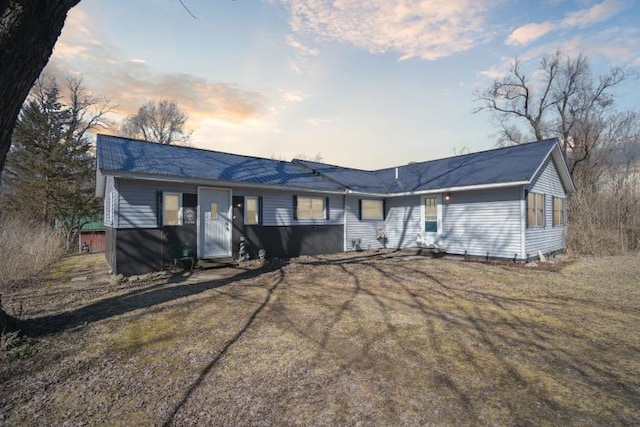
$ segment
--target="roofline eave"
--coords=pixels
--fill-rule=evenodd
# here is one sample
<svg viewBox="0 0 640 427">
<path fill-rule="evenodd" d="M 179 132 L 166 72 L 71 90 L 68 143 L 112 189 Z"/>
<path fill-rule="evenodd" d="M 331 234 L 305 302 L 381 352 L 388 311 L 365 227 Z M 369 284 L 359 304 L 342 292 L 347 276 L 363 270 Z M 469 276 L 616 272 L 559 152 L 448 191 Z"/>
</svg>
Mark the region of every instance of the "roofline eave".
<svg viewBox="0 0 640 427">
<path fill-rule="evenodd" d="M 217 180 L 211 179 L 182 177 L 170 175 L 158 175 L 119 171 L 101 171 L 99 172 L 104 175 L 109 175 L 116 178 L 135 179 L 139 179 L 149 181 L 154 181 L 178 183 L 189 184 L 201 186 L 227 187 L 232 188 L 237 187 L 287 191 L 309 192 L 327 194 L 345 194 L 345 189 L 327 190 L 315 189 L 311 188 L 295 186 L 267 184 L 259 184 L 240 181 Z"/>
<path fill-rule="evenodd" d="M 345 192 L 349 195 L 358 195 L 387 198 L 392 197 L 401 197 L 408 196 L 429 194 L 462 191 L 468 191 L 488 189 L 504 188 L 508 187 L 521 186 L 529 184 L 530 180 L 522 180 L 520 181 L 515 181 L 499 183 L 459 186 L 443 187 L 432 189 L 407 192 L 389 193 L 381 193 L 352 190 L 348 190 Z"/>
</svg>

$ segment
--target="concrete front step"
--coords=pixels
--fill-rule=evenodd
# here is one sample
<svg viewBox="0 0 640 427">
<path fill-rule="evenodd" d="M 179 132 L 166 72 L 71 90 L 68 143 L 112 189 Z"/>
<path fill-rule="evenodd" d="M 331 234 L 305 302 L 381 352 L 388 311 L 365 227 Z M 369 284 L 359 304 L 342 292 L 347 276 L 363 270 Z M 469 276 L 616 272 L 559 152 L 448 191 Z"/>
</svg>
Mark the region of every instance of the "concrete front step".
<svg viewBox="0 0 640 427">
<path fill-rule="evenodd" d="M 236 265 L 236 261 L 231 257 L 223 257 L 219 258 L 214 258 L 198 259 L 198 266 L 200 269 L 217 268 L 228 267 Z"/>
</svg>

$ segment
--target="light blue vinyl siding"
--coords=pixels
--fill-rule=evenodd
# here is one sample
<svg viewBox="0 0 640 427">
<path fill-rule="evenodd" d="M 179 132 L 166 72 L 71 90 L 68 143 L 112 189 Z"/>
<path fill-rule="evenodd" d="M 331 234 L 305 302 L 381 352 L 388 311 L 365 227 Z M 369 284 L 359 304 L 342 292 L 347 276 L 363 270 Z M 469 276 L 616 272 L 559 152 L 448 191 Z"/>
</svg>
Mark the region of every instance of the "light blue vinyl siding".
<svg viewBox="0 0 640 427">
<path fill-rule="evenodd" d="M 118 209 L 117 222 L 116 226 L 119 228 L 157 228 L 157 215 L 156 211 L 157 197 L 157 191 L 165 191 L 197 194 L 197 186 L 177 183 L 168 183 L 153 181 L 138 181 L 118 179 L 117 183 L 118 193 Z"/>
<path fill-rule="evenodd" d="M 488 252 L 490 257 L 513 258 L 515 253 L 521 257 L 521 196 L 522 192 L 520 187 L 454 192 L 449 202 L 444 202 L 442 206 L 442 226 L 441 243 L 446 249 L 447 253 L 458 254 L 467 254 L 477 256 L 485 256 Z"/>
<path fill-rule="evenodd" d="M 112 176 L 106 176 L 105 179 L 104 211 L 103 210 L 104 225 L 106 226 L 113 227 L 114 223 L 114 214 L 116 206 L 111 205 L 116 205 L 117 199 L 117 194 L 115 186 L 115 178 Z"/>
<path fill-rule="evenodd" d="M 263 213 L 262 225 L 267 226 L 313 225 L 343 225 L 343 195 L 330 194 L 332 195 L 282 191 L 244 188 L 234 188 L 232 191 L 233 196 L 245 196 L 262 197 L 262 215 Z M 293 195 L 316 197 L 329 198 L 329 219 L 315 219 L 293 220 Z"/>
<path fill-rule="evenodd" d="M 404 197 L 386 198 L 386 216 L 385 223 L 388 240 L 387 248 L 394 248 L 417 247 L 417 237 L 422 233 L 423 225 L 422 227 L 423 220 L 421 211 L 420 196 L 408 196 Z"/>
<path fill-rule="evenodd" d="M 384 220 L 359 220 L 359 200 L 363 197 L 351 196 L 346 196 L 346 222 L 347 228 L 346 233 L 346 250 L 349 251 L 357 249 L 353 242 L 360 240 L 360 248 L 364 250 L 373 249 L 384 248 L 382 241 L 376 238 L 378 229 L 385 229 L 386 225 Z"/>
<path fill-rule="evenodd" d="M 528 191 L 544 194 L 545 212 L 545 227 L 526 227 L 526 220 L 524 225 L 525 229 L 525 253 L 532 257 L 536 257 L 539 250 L 544 253 L 565 249 L 566 226 L 553 226 L 552 219 L 552 202 L 553 196 L 566 198 L 566 194 L 563 187 L 554 162 L 550 156 L 545 162 L 530 186 L 525 187 Z"/>
</svg>

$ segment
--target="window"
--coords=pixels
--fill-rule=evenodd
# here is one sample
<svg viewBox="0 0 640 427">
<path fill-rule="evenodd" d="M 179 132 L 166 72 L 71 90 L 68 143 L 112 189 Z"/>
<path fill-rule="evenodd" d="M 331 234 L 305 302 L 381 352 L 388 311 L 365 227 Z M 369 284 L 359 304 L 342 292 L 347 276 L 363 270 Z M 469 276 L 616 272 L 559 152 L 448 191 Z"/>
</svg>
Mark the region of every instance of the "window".
<svg viewBox="0 0 640 427">
<path fill-rule="evenodd" d="M 566 213 L 566 199 L 558 197 L 553 197 L 552 205 L 553 213 L 553 224 L 554 226 L 566 224 L 565 211 Z"/>
<path fill-rule="evenodd" d="M 527 195 L 527 227 L 544 227 L 545 206 L 544 205 L 544 194 L 529 192 Z"/>
<path fill-rule="evenodd" d="M 360 219 L 365 220 L 384 220 L 384 205 L 382 200 L 374 200 L 360 199 Z"/>
<path fill-rule="evenodd" d="M 427 197 L 425 200 L 425 232 L 437 232 L 437 223 L 438 219 L 437 210 L 437 197 Z"/>
<path fill-rule="evenodd" d="M 259 224 L 259 201 L 258 197 L 245 197 L 244 224 L 249 225 L 255 225 Z"/>
<path fill-rule="evenodd" d="M 317 197 L 294 197 L 296 219 L 326 219 L 325 208 L 325 198 Z"/>
<path fill-rule="evenodd" d="M 163 225 L 181 225 L 182 195 L 179 193 L 171 193 L 165 192 L 163 195 Z"/>
<path fill-rule="evenodd" d="M 218 207 L 218 203 L 216 202 L 212 202 L 210 208 L 210 219 L 213 220 L 218 220 L 219 218 Z"/>
</svg>

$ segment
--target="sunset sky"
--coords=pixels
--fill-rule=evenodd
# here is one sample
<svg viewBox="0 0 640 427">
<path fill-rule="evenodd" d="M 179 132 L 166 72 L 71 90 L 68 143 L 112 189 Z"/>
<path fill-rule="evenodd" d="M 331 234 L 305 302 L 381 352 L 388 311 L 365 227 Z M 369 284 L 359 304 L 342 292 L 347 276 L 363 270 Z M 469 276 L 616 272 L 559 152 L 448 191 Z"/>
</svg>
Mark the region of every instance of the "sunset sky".
<svg viewBox="0 0 640 427">
<path fill-rule="evenodd" d="M 193 146 L 249 155 L 289 159 L 301 153 L 310 156 L 320 153 L 325 162 L 367 169 L 381 168 L 452 155 L 464 148 L 475 151 L 494 147 L 493 129 L 487 114 L 474 114 L 473 91 L 487 86 L 492 79 L 502 75 L 515 55 L 535 66 L 541 55 L 560 49 L 566 54 L 586 53 L 597 70 L 606 71 L 610 65 L 640 66 L 640 2 L 633 0 L 543 0 L 539 1 L 479 0 L 215 0 L 183 0 L 197 19 L 192 18 L 177 0 L 83 0 L 70 13 L 46 71 L 51 74 L 80 73 L 90 91 L 109 98 L 118 106 L 114 121 L 130 113 L 149 100 L 172 99 L 188 114 Z M 628 81 L 618 92 L 622 108 L 640 108 L 640 81 Z"/>
</svg>

